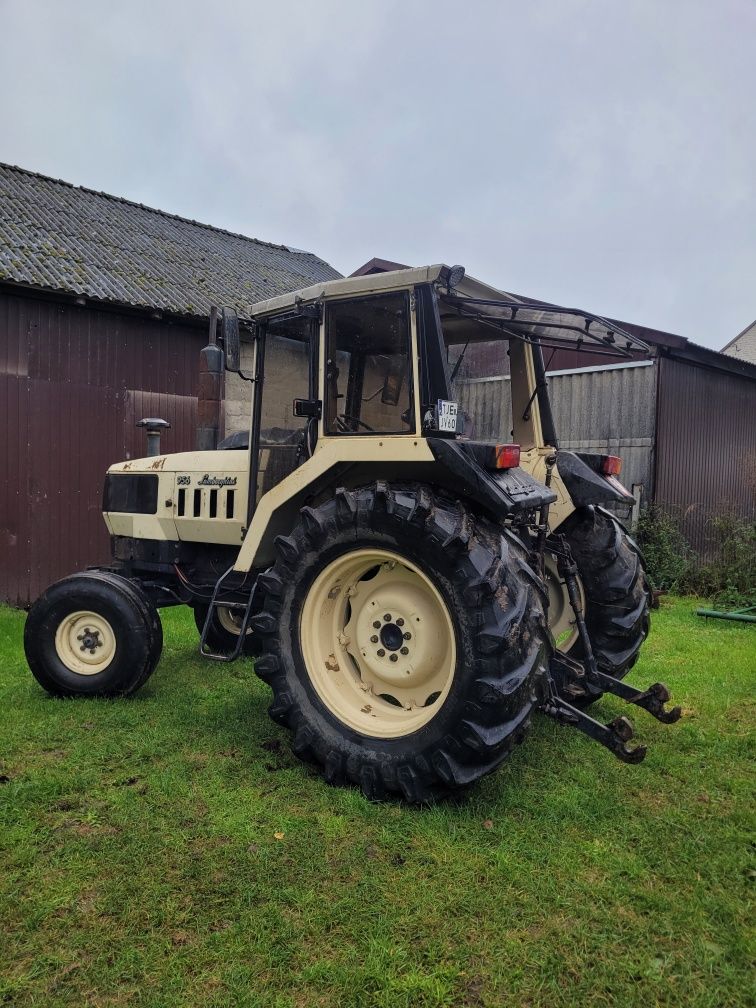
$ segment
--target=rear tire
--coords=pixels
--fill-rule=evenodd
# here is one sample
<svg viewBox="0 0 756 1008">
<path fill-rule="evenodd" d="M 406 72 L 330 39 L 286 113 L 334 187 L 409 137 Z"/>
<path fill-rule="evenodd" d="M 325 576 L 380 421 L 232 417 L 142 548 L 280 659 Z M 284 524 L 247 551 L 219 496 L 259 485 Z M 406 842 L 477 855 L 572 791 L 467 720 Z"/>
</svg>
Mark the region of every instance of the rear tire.
<svg viewBox="0 0 756 1008">
<path fill-rule="evenodd" d="M 254 670 L 274 690 L 270 716 L 293 731 L 293 752 L 316 766 L 330 784 L 357 784 L 370 800 L 398 793 L 411 802 L 428 803 L 495 770 L 527 732 L 533 710 L 540 700 L 550 651 L 542 583 L 528 566 L 526 550 L 513 535 L 422 486 L 391 486 L 381 483 L 354 491 L 338 490 L 332 499 L 315 508 L 305 507 L 291 535 L 276 539 L 276 562 L 260 579 L 264 593 L 262 611 L 252 620 L 265 649 Z"/>
<path fill-rule="evenodd" d="M 64 579 L 51 586 L 31 607 L 24 629 L 24 646 L 28 664 L 37 681 L 52 695 L 60 697 L 91 696 L 115 697 L 131 694 L 141 687 L 154 670 L 162 650 L 162 628 L 157 611 L 138 586 L 118 575 L 102 571 L 88 571 Z"/>
<path fill-rule="evenodd" d="M 567 538 L 578 571 L 585 602 L 585 617 L 592 648 L 599 669 L 617 679 L 623 679 L 635 663 L 650 629 L 650 591 L 646 581 L 644 565 L 637 546 L 616 518 L 602 508 L 579 508 L 557 531 Z M 575 699 L 580 706 L 587 706 L 603 696 L 602 690 L 580 683 L 586 695 Z M 584 651 L 578 638 L 565 653 L 579 662 L 583 659 Z"/>
</svg>

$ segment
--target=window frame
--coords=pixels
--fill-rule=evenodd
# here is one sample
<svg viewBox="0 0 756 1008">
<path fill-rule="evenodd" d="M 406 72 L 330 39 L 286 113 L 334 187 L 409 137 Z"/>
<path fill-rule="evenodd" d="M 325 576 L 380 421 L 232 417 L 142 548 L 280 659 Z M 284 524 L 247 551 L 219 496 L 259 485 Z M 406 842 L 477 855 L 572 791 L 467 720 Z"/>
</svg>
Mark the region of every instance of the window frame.
<svg viewBox="0 0 756 1008">
<path fill-rule="evenodd" d="M 322 406 L 318 429 L 318 439 L 343 441 L 348 438 L 370 438 L 419 437 L 421 426 L 419 391 L 417 376 L 419 367 L 418 350 L 418 339 L 416 317 L 416 298 L 412 287 L 381 291 L 376 291 L 357 296 L 353 295 L 331 298 L 324 301 L 320 324 L 319 355 L 319 389 Z M 389 432 L 359 430 L 346 433 L 331 432 L 327 431 L 327 378 L 328 344 L 327 331 L 329 311 L 333 306 L 353 302 L 363 302 L 372 298 L 378 298 L 398 294 L 404 295 L 409 325 L 409 350 L 407 358 L 408 368 L 408 401 L 413 413 L 414 423 L 408 430 Z"/>
<path fill-rule="evenodd" d="M 257 319 L 253 333 L 253 360 L 250 379 L 252 383 L 252 405 L 249 430 L 248 451 L 248 489 L 246 530 L 251 524 L 259 502 L 256 491 L 259 474 L 261 421 L 262 417 L 262 402 L 265 384 L 265 352 L 270 329 L 288 316 L 300 314 L 284 310 Z M 309 359 L 308 378 L 309 398 L 316 398 L 322 347 L 322 321 L 323 313 L 317 306 L 301 313 L 309 320 L 308 349 Z M 317 434 L 315 448 L 321 434 L 322 418 L 315 427 Z"/>
</svg>

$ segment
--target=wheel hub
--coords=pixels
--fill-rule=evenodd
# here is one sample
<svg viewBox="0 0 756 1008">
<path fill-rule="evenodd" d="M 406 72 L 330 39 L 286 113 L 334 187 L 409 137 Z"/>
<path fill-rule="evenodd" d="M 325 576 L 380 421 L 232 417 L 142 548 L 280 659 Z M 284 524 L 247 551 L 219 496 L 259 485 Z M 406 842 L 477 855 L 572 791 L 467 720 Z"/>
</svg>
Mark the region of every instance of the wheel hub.
<svg viewBox="0 0 756 1008">
<path fill-rule="evenodd" d="M 70 671 L 82 675 L 93 675 L 103 671 L 112 662 L 116 649 L 116 641 L 114 632 L 108 620 L 95 612 L 77 611 L 63 618 L 57 629 L 55 637 L 55 648 L 59 659 Z"/>
<path fill-rule="evenodd" d="M 404 639 L 403 632 L 397 624 L 393 623 L 385 623 L 382 627 L 380 633 L 380 641 L 386 650 L 393 652 L 397 651 L 402 647 Z"/>
<path fill-rule="evenodd" d="M 97 648 L 104 646 L 104 642 L 100 638 L 99 630 L 95 629 L 91 629 L 87 627 L 82 634 L 77 635 L 77 640 L 82 642 L 80 648 L 81 651 L 89 651 L 91 655 L 94 655 Z"/>
<path fill-rule="evenodd" d="M 430 578 L 400 556 L 381 550 L 360 550 L 336 559 L 319 575 L 305 599 L 301 619 L 303 654 L 311 681 L 331 710 L 344 722 L 364 733 L 381 737 L 395 737 L 418 729 L 436 714 L 450 688 L 456 662 L 454 630 L 446 605 Z"/>
</svg>

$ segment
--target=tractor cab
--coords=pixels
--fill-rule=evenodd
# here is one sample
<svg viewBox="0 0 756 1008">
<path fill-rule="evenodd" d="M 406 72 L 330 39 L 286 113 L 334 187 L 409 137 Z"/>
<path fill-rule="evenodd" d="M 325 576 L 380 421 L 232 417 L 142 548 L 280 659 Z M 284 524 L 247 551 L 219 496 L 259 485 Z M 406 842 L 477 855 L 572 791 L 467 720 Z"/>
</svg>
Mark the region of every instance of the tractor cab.
<svg viewBox="0 0 756 1008">
<path fill-rule="evenodd" d="M 579 502 L 600 503 L 631 498 L 602 468 L 602 456 L 583 459 L 564 451 L 546 486 L 547 464 L 558 447 L 546 382 L 543 352 L 565 348 L 615 356 L 646 349 L 640 341 L 592 313 L 526 302 L 466 276 L 463 267 L 435 266 L 332 281 L 252 306 L 252 337 L 251 398 L 249 447 L 248 533 L 235 567 L 237 571 L 270 561 L 273 540 L 328 472 L 326 482 L 341 478 L 348 484 L 384 475 L 426 471 L 433 483 L 450 488 L 461 486 L 485 507 L 510 516 L 551 503 L 562 522 Z M 478 440 L 459 400 L 457 380 L 466 359 L 482 346 L 495 347 L 510 376 L 506 424 L 510 436 L 501 446 Z M 238 361 L 238 331 L 223 326 L 226 356 Z M 293 477 L 305 463 L 313 478 Z"/>
</svg>

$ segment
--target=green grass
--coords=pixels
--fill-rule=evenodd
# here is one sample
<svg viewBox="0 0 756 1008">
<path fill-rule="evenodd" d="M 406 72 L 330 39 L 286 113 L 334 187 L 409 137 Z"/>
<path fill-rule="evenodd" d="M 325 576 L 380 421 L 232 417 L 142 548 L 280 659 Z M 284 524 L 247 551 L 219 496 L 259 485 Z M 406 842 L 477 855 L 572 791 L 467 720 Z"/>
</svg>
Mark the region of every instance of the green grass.
<svg viewBox="0 0 756 1008">
<path fill-rule="evenodd" d="M 331 789 L 290 754 L 287 736 L 267 719 L 268 694 L 247 661 L 228 667 L 202 662 L 196 654 L 196 635 L 188 612 L 165 611 L 166 650 L 158 670 L 140 694 L 128 701 L 57 701 L 47 698 L 25 667 L 20 640 L 24 614 L 0 611 L 0 1004 L 45 1006 L 341 1006 L 396 1008 L 508 1006 L 731 1006 L 753 1004 L 749 979 L 748 890 L 756 874 L 748 859 L 754 824 L 749 758 L 753 719 L 749 705 L 756 676 L 756 627 L 701 620 L 689 599 L 665 601 L 631 681 L 665 680 L 687 713 L 677 726 L 662 726 L 639 711 L 633 721 L 651 753 L 640 767 L 624 766 L 578 733 L 539 719 L 529 740 L 504 767 L 459 802 L 427 810 L 368 802 L 354 791 Z M 623 705 L 606 697 L 596 709 L 608 721 Z"/>
</svg>

